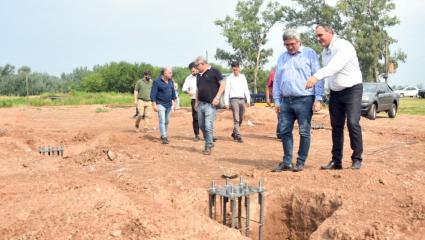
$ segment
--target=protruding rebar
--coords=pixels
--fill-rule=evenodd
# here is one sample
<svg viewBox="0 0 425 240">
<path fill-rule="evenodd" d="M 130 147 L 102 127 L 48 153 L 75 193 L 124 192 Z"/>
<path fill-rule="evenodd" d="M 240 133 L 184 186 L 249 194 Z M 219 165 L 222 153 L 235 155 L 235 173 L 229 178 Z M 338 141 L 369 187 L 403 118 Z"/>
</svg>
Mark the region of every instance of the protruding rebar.
<svg viewBox="0 0 425 240">
<path fill-rule="evenodd" d="M 245 200 L 246 216 L 246 227 L 245 229 L 246 233 L 246 237 L 250 238 L 250 198 L 249 194 L 245 196 Z"/>
<path fill-rule="evenodd" d="M 263 239 L 263 235 L 264 219 L 264 192 L 262 191 L 260 192 L 259 193 L 259 197 L 260 211 L 260 215 L 259 232 L 259 240 L 261 240 Z"/>
<path fill-rule="evenodd" d="M 241 220 L 242 214 L 242 197 L 238 197 L 238 229 L 242 229 L 242 224 Z"/>
<path fill-rule="evenodd" d="M 227 213 L 226 209 L 227 210 L 226 208 L 228 200 L 228 198 L 227 197 L 223 197 L 223 224 L 226 225 L 227 225 Z"/>
<path fill-rule="evenodd" d="M 235 204 L 235 198 L 231 198 L 230 200 L 231 210 L 231 227 L 234 228 L 235 226 L 235 218 L 236 220 L 235 211 L 236 213 Z"/>
</svg>

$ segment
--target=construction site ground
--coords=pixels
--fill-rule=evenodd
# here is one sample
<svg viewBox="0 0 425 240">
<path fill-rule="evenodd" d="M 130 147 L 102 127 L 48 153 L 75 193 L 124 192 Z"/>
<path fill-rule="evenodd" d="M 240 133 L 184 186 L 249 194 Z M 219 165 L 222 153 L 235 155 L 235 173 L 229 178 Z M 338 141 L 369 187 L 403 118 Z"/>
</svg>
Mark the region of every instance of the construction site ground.
<svg viewBox="0 0 425 240">
<path fill-rule="evenodd" d="M 283 158 L 282 144 L 275 137 L 276 115 L 271 107 L 252 107 L 248 109 L 242 129 L 243 143 L 234 142 L 231 137 L 233 123 L 231 111 L 219 110 L 215 126 L 216 143 L 210 156 L 202 155 L 203 141 L 194 142 L 190 109 L 180 109 L 172 114 L 169 130 L 170 145 L 161 144 L 158 130 L 148 133 L 134 131 L 134 107 L 103 106 L 93 105 L 73 107 L 28 107 L 0 109 L 0 239 L 207 239 L 245 239 L 243 230 L 229 228 L 216 219 L 208 218 L 208 189 L 213 179 L 219 187 L 224 184 L 223 174 L 238 175 L 255 187 L 261 179 L 266 189 L 264 239 L 425 239 L 425 116 L 399 115 L 394 120 L 381 113 L 374 122 L 363 117 L 361 121 L 364 143 L 364 162 L 361 170 L 351 170 L 350 147 L 347 130 L 345 136 L 343 170 L 325 171 L 318 169 L 331 160 L 331 131 L 328 113 L 325 109 L 313 116 L 313 126 L 324 127 L 312 131 L 311 148 L 304 172 L 270 172 Z M 251 206 L 251 239 L 258 239 L 258 202 L 254 196 Z M 38 148 L 48 146 L 64 146 L 64 157 L 38 154 Z M 295 144 L 294 157 L 298 148 L 298 128 L 294 127 Z M 158 129 L 157 116 L 152 119 Z"/>
</svg>

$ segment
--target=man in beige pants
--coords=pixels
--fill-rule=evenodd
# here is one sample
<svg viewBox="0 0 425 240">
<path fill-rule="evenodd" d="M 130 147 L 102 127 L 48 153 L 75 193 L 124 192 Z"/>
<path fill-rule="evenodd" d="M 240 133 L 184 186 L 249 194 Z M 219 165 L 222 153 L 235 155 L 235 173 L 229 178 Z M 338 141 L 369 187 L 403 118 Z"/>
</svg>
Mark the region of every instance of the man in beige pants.
<svg viewBox="0 0 425 240">
<path fill-rule="evenodd" d="M 150 121 L 152 117 L 152 102 L 150 96 L 152 86 L 151 73 L 150 71 L 144 71 L 144 78 L 137 81 L 135 87 L 134 91 L 134 95 L 135 105 L 136 103 L 139 114 L 137 115 L 135 124 L 136 132 L 139 132 L 139 125 L 141 120 L 144 119 L 144 131 L 147 132 L 152 130 L 151 123 Z"/>
</svg>

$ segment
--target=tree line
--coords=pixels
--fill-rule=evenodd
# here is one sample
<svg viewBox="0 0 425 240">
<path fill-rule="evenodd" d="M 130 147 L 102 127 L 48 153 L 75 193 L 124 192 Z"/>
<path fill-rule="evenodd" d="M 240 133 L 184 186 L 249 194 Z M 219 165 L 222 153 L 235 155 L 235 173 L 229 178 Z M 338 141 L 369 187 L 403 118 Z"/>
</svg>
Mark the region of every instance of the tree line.
<svg viewBox="0 0 425 240">
<path fill-rule="evenodd" d="M 89 92 L 110 92 L 133 93 L 135 82 L 143 77 L 143 72 L 147 70 L 151 71 L 153 78 L 159 77 L 161 68 L 147 63 L 130 63 L 123 61 L 121 62 L 113 62 L 95 66 L 91 69 L 84 67 L 75 68 L 71 73 L 64 73 L 59 77 L 54 76 L 44 73 L 32 72 L 29 67 L 23 66 L 16 70 L 15 66 L 8 64 L 4 66 L 0 66 L 0 95 L 16 96 L 37 95 L 47 92 L 50 93 L 65 93 L 71 90 Z M 190 74 L 190 70 L 186 67 L 173 67 L 173 80 L 179 84 L 180 90 L 186 77 Z M 264 87 L 269 73 L 267 70 L 259 70 L 260 82 Z M 224 74 L 230 74 L 230 67 L 219 65 L 220 64 L 210 63 Z"/>
</svg>

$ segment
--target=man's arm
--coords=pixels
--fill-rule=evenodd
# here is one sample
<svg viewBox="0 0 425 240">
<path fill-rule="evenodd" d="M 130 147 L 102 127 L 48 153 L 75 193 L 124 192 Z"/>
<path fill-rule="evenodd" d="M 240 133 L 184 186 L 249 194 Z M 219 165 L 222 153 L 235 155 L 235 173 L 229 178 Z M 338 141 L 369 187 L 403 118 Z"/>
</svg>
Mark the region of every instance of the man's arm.
<svg viewBox="0 0 425 240">
<path fill-rule="evenodd" d="M 311 88 L 317 83 L 317 81 L 334 75 L 343 69 L 346 64 L 352 59 L 356 56 L 356 52 L 353 46 L 352 45 L 344 44 L 344 46 L 340 46 L 337 50 L 337 52 L 332 58 L 326 66 L 320 69 L 312 76 L 307 80 L 306 85 L 306 89 Z"/>
<path fill-rule="evenodd" d="M 224 103 L 227 110 L 229 107 L 229 102 L 231 85 L 230 85 L 231 83 L 230 78 L 229 76 L 225 82 L 224 99 Z"/>
<path fill-rule="evenodd" d="M 250 93 L 246 77 L 244 76 L 246 75 L 242 75 L 243 77 L 244 91 L 248 107 L 249 105 L 250 107 L 251 99 Z"/>
<path fill-rule="evenodd" d="M 280 81 L 282 81 L 281 77 L 282 71 L 280 71 L 280 66 L 283 64 L 280 64 L 281 59 L 279 59 L 276 68 L 275 77 L 273 81 L 273 98 L 276 112 L 280 112 L 280 99 L 281 95 L 280 90 Z"/>
<path fill-rule="evenodd" d="M 223 92 L 224 92 L 225 86 L 225 82 L 224 80 L 220 80 L 219 82 L 220 86 L 216 96 L 215 97 L 212 103 L 214 106 L 218 106 L 218 105 L 220 102 L 220 98 Z"/>
</svg>

